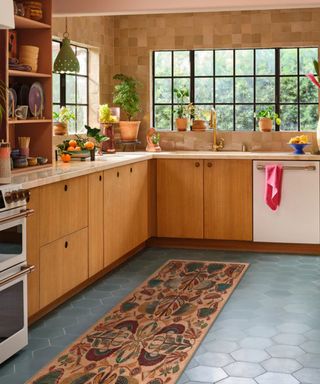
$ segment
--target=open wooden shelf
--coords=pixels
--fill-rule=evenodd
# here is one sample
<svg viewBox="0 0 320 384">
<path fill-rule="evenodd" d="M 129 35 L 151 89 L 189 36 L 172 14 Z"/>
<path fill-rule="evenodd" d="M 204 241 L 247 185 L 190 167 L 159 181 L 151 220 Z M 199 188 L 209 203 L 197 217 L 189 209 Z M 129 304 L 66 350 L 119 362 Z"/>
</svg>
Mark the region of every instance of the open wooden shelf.
<svg viewBox="0 0 320 384">
<path fill-rule="evenodd" d="M 51 78 L 52 75 L 50 74 L 40 73 L 36 72 L 32 72 L 13 70 L 9 70 L 9 76 L 12 77 L 25 77 L 42 78 Z"/>
<path fill-rule="evenodd" d="M 8 119 L 10 120 L 8 121 L 10 125 L 17 124 L 31 124 L 48 123 L 52 123 L 52 120 L 50 119 L 36 119 L 18 120 L 12 120 Z"/>
<path fill-rule="evenodd" d="M 51 168 L 52 168 L 53 164 L 51 163 L 46 163 L 48 164 L 41 165 L 31 166 L 19 168 L 13 168 L 11 173 L 15 175 L 28 172 L 32 172 L 46 169 Z"/>
<path fill-rule="evenodd" d="M 24 17 L 18 16 L 16 14 L 15 19 L 15 28 L 18 29 L 50 29 L 51 27 L 50 25 Z"/>
</svg>

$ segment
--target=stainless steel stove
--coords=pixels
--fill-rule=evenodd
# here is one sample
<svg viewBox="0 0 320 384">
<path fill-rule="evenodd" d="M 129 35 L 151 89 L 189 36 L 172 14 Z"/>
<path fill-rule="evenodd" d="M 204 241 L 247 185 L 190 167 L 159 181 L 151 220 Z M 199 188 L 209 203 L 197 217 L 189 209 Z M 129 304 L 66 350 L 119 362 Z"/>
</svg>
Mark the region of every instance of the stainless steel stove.
<svg viewBox="0 0 320 384">
<path fill-rule="evenodd" d="M 0 364 L 8 358 L 27 345 L 28 339 L 27 314 L 27 274 L 33 271 L 34 266 L 27 266 L 26 245 L 26 218 L 33 213 L 33 209 L 27 209 L 27 203 L 30 198 L 30 191 L 22 189 L 20 185 L 11 185 L 0 186 L 0 309 Z"/>
</svg>

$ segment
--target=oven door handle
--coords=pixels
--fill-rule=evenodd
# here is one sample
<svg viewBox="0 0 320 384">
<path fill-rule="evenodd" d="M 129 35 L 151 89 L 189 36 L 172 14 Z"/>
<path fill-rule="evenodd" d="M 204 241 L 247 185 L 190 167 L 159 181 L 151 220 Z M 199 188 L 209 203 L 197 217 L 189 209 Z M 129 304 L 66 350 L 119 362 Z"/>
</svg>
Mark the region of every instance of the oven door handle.
<svg viewBox="0 0 320 384">
<path fill-rule="evenodd" d="M 22 210 L 18 213 L 15 214 L 8 217 L 2 218 L 0 220 L 0 224 L 2 224 L 13 220 L 16 219 L 27 217 L 33 214 L 34 212 L 34 210 L 32 209 L 26 209 Z"/>
<path fill-rule="evenodd" d="M 26 265 L 21 267 L 21 270 L 13 275 L 3 279 L 0 282 L 0 287 L 7 284 L 21 276 L 28 274 L 34 271 L 35 267 L 34 265 Z"/>
</svg>

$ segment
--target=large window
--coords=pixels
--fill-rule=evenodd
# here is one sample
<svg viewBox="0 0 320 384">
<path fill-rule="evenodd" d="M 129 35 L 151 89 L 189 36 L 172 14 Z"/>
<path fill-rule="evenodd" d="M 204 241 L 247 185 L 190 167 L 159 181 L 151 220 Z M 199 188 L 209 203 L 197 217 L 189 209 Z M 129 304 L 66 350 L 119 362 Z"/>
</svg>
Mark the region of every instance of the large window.
<svg viewBox="0 0 320 384">
<path fill-rule="evenodd" d="M 196 50 L 192 51 L 153 51 L 153 125 L 158 129 L 174 129 L 175 111 L 177 104 L 173 90 L 177 88 L 188 88 L 191 97 L 186 102 L 193 102 L 199 113 L 206 117 L 212 106 L 216 107 L 218 118 L 218 128 L 224 130 L 251 131 L 257 129 L 257 122 L 254 116 L 254 112 L 267 106 L 273 106 L 282 119 L 281 130 L 295 130 L 308 131 L 316 129 L 318 114 L 318 90 L 304 75 L 313 71 L 313 59 L 318 58 L 318 48 L 279 48 L 273 49 Z"/>
<path fill-rule="evenodd" d="M 88 49 L 80 46 L 72 45 L 72 48 L 76 54 L 80 64 L 80 72 L 75 75 L 67 74 L 59 74 L 53 73 L 53 110 L 58 112 L 61 106 L 66 106 L 74 112 L 76 118 L 74 122 L 70 122 L 68 126 L 69 133 L 82 133 L 86 131 L 84 127 L 88 122 Z M 61 43 L 58 41 L 52 41 L 53 55 L 53 63 L 59 51 Z"/>
</svg>

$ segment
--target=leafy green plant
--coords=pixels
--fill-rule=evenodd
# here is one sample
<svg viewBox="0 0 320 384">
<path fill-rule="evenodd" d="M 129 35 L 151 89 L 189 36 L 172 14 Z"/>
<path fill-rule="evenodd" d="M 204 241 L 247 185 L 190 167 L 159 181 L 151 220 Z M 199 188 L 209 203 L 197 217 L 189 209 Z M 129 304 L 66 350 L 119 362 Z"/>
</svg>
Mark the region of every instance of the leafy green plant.
<svg viewBox="0 0 320 384">
<path fill-rule="evenodd" d="M 99 106 L 99 122 L 102 123 L 106 124 L 109 123 L 116 123 L 117 121 L 117 117 L 112 115 L 111 112 L 111 110 L 108 104 L 104 104 Z"/>
<path fill-rule="evenodd" d="M 281 124 L 281 120 L 279 117 L 279 116 L 274 110 L 272 106 L 269 106 L 268 108 L 262 109 L 254 114 L 254 117 L 259 119 L 263 118 L 267 118 L 275 121 L 276 124 L 279 125 Z"/>
<path fill-rule="evenodd" d="M 99 144 L 105 141 L 109 140 L 109 137 L 100 134 L 100 129 L 98 128 L 91 128 L 90 126 L 86 125 L 85 126 L 85 127 L 87 131 L 87 137 L 95 138 L 93 139 Z"/>
<path fill-rule="evenodd" d="M 75 115 L 74 113 L 70 111 L 70 109 L 64 106 L 65 107 L 61 107 L 58 113 L 57 112 L 53 112 L 53 116 L 54 120 L 65 124 L 72 120 L 75 120 Z"/>
<path fill-rule="evenodd" d="M 140 99 L 138 93 L 138 88 L 141 84 L 139 81 L 131 77 L 127 76 L 123 74 L 116 74 L 113 79 L 121 82 L 115 86 L 113 101 L 114 104 L 119 105 L 121 109 L 125 112 L 127 116 L 130 122 L 139 111 L 140 113 Z"/>
<path fill-rule="evenodd" d="M 186 118 L 188 114 L 188 106 L 185 105 L 186 101 L 186 100 L 189 96 L 189 92 L 187 88 L 183 88 L 177 89 L 179 88 L 174 88 L 174 94 L 175 94 L 178 105 L 177 109 L 175 111 L 179 119 L 180 118 Z"/>
<path fill-rule="evenodd" d="M 5 113 L 6 99 L 7 88 L 5 84 L 1 79 L 0 82 L 0 125 L 1 127 L 2 120 Z"/>
</svg>

